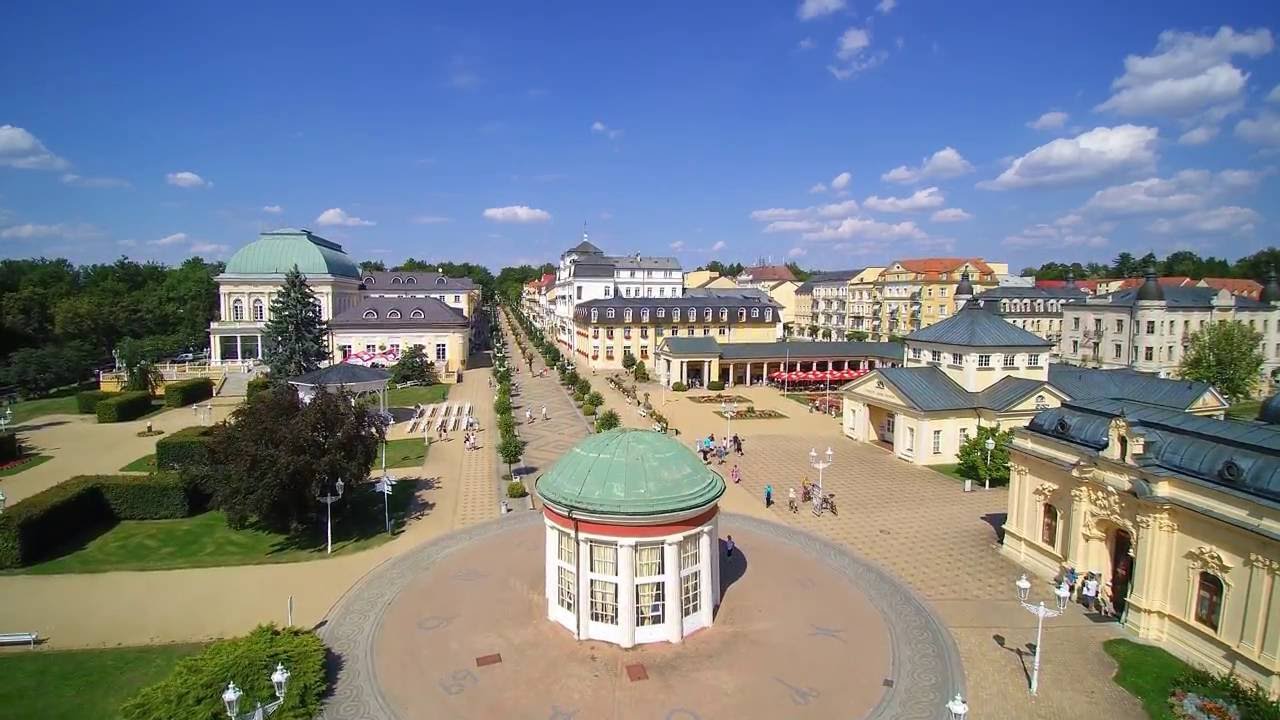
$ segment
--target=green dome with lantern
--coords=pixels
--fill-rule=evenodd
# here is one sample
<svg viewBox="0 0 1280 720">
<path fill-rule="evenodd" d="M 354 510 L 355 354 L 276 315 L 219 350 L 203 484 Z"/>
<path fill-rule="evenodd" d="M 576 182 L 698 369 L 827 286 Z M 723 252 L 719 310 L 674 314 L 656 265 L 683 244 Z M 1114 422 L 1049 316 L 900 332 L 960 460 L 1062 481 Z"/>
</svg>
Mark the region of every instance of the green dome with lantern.
<svg viewBox="0 0 1280 720">
<path fill-rule="evenodd" d="M 226 264 L 225 275 L 283 275 L 296 265 L 303 274 L 310 276 L 327 275 L 359 280 L 361 276 L 357 266 L 340 245 L 312 233 L 305 229 L 286 228 L 261 233 L 258 240 L 238 250 Z"/>
<path fill-rule="evenodd" d="M 659 432 L 627 428 L 619 428 L 588 437 L 573 447 L 537 480 L 535 491 L 544 502 L 556 509 L 585 512 L 593 514 L 639 517 L 679 513 L 708 506 L 722 496 L 726 487 L 723 478 L 708 467 L 685 445 Z"/>
</svg>

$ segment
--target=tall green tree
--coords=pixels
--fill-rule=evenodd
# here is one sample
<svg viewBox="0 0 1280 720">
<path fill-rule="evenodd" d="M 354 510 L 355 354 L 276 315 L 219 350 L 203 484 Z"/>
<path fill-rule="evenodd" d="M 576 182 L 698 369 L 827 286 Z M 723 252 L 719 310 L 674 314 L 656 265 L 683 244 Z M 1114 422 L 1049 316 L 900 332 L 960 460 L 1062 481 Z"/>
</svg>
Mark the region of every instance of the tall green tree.
<svg viewBox="0 0 1280 720">
<path fill-rule="evenodd" d="M 1257 382 L 1264 358 L 1260 348 L 1262 337 L 1258 332 L 1238 321 L 1212 323 L 1191 334 L 1188 347 L 1178 371 L 1183 378 L 1209 383 L 1232 402 L 1250 397 Z"/>
<path fill-rule="evenodd" d="M 364 260 L 359 263 L 359 268 L 363 273 L 372 272 L 381 272 L 386 271 L 385 263 L 380 260 Z"/>
<path fill-rule="evenodd" d="M 398 384 L 413 382 L 425 385 L 435 384 L 438 380 L 434 363 L 427 358 L 422 345 L 418 344 L 413 344 L 401 354 L 400 359 L 392 369 L 392 381 Z"/>
<path fill-rule="evenodd" d="M 1120 252 L 1113 261 L 1111 267 L 1111 271 L 1114 276 L 1120 278 L 1131 277 L 1139 275 L 1143 269 L 1131 253 L 1127 252 Z"/>
<path fill-rule="evenodd" d="M 283 287 L 271 303 L 270 319 L 266 324 L 263 337 L 263 357 L 271 372 L 272 377 L 281 382 L 289 378 L 317 369 L 328 356 L 327 324 L 322 319 L 317 297 L 307 284 L 305 278 L 295 265 L 285 276 Z"/>
<path fill-rule="evenodd" d="M 1007 484 L 1009 480 L 1009 446 L 1013 438 L 1012 430 L 1001 431 L 997 428 L 989 426 L 982 426 L 977 429 L 977 433 L 962 443 L 957 454 L 958 465 L 957 472 L 964 477 L 995 486 Z M 993 440 L 995 444 L 989 455 L 985 446 L 988 439 Z"/>
</svg>

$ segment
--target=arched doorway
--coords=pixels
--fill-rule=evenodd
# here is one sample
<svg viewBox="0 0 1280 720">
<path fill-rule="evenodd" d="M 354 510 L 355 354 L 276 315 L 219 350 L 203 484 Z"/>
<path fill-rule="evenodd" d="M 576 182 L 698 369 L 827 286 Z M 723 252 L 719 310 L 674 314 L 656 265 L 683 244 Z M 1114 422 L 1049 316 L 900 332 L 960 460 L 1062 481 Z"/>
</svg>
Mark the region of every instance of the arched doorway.
<svg viewBox="0 0 1280 720">
<path fill-rule="evenodd" d="M 1110 583 L 1111 597 L 1115 612 L 1117 618 L 1123 619 L 1128 595 L 1131 589 L 1134 569 L 1134 551 L 1132 535 L 1126 529 L 1117 528 L 1113 531 L 1109 541 L 1111 565 Z"/>
</svg>

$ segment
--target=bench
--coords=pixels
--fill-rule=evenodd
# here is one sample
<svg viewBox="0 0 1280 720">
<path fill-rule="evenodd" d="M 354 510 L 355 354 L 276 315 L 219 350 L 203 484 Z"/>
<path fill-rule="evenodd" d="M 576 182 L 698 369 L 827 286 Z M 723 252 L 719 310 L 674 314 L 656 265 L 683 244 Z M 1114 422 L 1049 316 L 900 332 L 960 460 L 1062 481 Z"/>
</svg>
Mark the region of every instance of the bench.
<svg viewBox="0 0 1280 720">
<path fill-rule="evenodd" d="M 18 633 L 6 633 L 0 634 L 0 645 L 23 644 L 28 644 L 33 648 L 39 637 L 37 632 L 20 632 Z"/>
</svg>

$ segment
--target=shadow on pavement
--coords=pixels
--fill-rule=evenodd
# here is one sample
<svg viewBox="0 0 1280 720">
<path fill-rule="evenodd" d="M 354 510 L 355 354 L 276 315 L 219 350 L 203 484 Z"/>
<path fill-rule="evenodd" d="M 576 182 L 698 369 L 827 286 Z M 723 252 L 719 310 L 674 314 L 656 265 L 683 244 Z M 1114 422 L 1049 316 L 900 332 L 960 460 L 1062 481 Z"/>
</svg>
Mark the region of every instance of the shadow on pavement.
<svg viewBox="0 0 1280 720">
<path fill-rule="evenodd" d="M 749 563 L 746 555 L 736 543 L 731 555 L 727 554 L 728 550 L 726 538 L 721 538 L 719 542 L 718 552 L 720 553 L 720 591 L 722 603 L 730 588 L 734 583 L 745 575 Z"/>
<path fill-rule="evenodd" d="M 1004 536 L 1004 526 L 1007 519 L 1007 513 L 989 513 L 982 516 L 982 519 L 992 527 L 995 535 L 995 539 L 997 543 L 1002 543 Z"/>
</svg>

